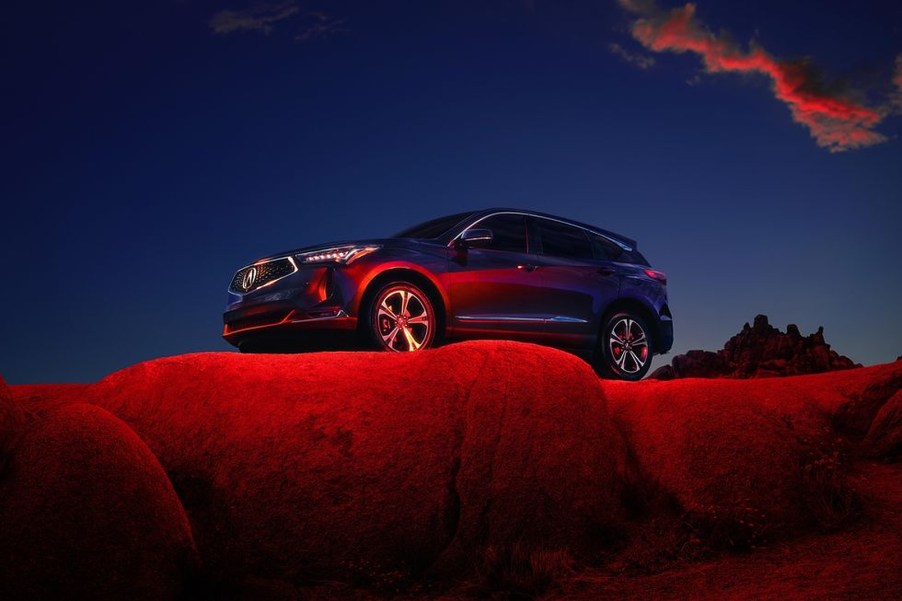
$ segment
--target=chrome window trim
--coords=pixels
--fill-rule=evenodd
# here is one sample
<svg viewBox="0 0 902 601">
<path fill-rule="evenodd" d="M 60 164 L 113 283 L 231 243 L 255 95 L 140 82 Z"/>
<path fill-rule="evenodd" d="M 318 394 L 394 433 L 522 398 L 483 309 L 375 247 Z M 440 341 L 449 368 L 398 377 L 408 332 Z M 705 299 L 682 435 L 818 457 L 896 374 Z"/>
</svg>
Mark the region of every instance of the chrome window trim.
<svg viewBox="0 0 902 601">
<path fill-rule="evenodd" d="M 518 211 L 510 210 L 494 212 L 479 218 L 475 221 L 462 229 L 448 244 L 449 247 L 453 246 L 463 233 L 472 228 L 484 220 L 490 217 L 507 214 L 518 215 L 540 219 L 544 219 L 582 230 L 603 238 L 618 246 L 626 252 L 630 252 L 634 250 L 632 247 L 597 231 L 581 225 L 556 218 L 523 211 Z"/>
</svg>

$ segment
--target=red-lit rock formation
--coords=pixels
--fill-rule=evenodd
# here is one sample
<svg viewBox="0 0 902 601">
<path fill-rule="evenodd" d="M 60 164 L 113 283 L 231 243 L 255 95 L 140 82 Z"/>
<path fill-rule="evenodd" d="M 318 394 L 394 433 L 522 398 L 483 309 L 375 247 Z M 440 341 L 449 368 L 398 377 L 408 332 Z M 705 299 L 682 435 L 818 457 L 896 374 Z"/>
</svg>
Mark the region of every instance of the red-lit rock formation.
<svg viewBox="0 0 902 601">
<path fill-rule="evenodd" d="M 5 450 L 7 463 L 0 475 L 0 593 L 4 599 L 108 599 L 154 600 L 174 599 L 187 590 L 192 571 L 196 569 L 196 553 L 187 516 L 166 475 L 149 449 L 124 423 L 101 408 L 78 402 L 43 413 L 32 413 L 18 423 L 19 430 L 12 445 Z"/>
<path fill-rule="evenodd" d="M 21 434 L 21 425 L 23 414 L 21 406 L 13 401 L 13 394 L 0 375 L 0 474 L 2 474 L 7 463 L 10 459 L 15 439 Z"/>
<path fill-rule="evenodd" d="M 229 353 L 187 355 L 148 362 L 114 373 L 90 389 L 90 397 L 128 423 L 158 455 L 194 519 L 195 535 L 208 567 L 224 578 L 237 574 L 271 577 L 386 578 L 389 572 L 415 573 L 467 567 L 482 549 L 517 541 L 561 547 L 576 555 L 595 552 L 589 532 L 613 529 L 621 524 L 620 491 L 626 444 L 613 425 L 597 378 L 585 362 L 565 353 L 542 347 L 506 342 L 472 342 L 415 354 L 333 353 L 251 356 Z"/>
<path fill-rule="evenodd" d="M 543 592 L 553 570 L 601 570 L 568 586 L 567 598 L 762 598 L 803 589 L 805 598 L 898 598 L 902 588 L 899 504 L 902 500 L 896 464 L 902 432 L 899 409 L 902 363 L 791 378 L 623 382 L 599 381 L 584 362 L 546 347 L 506 342 L 471 342 L 419 353 L 321 353 L 301 355 L 194 354 L 150 361 L 116 372 L 94 385 L 0 387 L 0 597 L 208 598 L 260 599 L 335 598 L 335 586 L 345 598 L 369 599 L 366 590 L 435 591 L 462 580 L 466 598 L 479 578 L 528 596 Z M 734 548 L 753 551 L 710 577 L 692 561 L 717 561 Z M 634 563 L 645 573 L 663 564 L 669 571 L 640 578 L 622 575 Z M 776 586 L 772 573 L 797 580 Z M 824 531 L 840 534 L 821 544 Z M 194 539 L 201 565 L 193 563 Z"/>
<path fill-rule="evenodd" d="M 866 447 L 872 455 L 897 460 L 902 452 L 902 392 L 896 392 L 892 398 L 880 406 L 873 420 L 870 425 L 864 442 Z"/>
</svg>

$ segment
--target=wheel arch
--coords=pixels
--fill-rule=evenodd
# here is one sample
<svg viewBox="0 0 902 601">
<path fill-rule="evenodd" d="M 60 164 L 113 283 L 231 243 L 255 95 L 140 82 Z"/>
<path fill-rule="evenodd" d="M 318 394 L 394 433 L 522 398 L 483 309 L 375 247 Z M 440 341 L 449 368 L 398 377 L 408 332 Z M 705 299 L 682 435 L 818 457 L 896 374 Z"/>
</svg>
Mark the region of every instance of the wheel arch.
<svg viewBox="0 0 902 601">
<path fill-rule="evenodd" d="M 659 354 L 660 343 L 659 338 L 658 318 L 650 307 L 642 301 L 636 298 L 630 297 L 621 297 L 610 304 L 605 310 L 602 316 L 596 336 L 600 340 L 601 333 L 609 319 L 616 313 L 624 311 L 631 311 L 636 313 L 642 317 L 651 331 L 651 337 L 653 344 L 652 350 L 653 354 Z"/>
<path fill-rule="evenodd" d="M 356 307 L 358 316 L 358 332 L 364 336 L 367 324 L 364 312 L 373 298 L 381 288 L 390 282 L 397 281 L 406 281 L 419 287 L 427 294 L 436 312 L 436 341 L 444 336 L 447 323 L 447 303 L 439 285 L 432 277 L 420 271 L 409 267 L 401 266 L 387 269 L 374 276 L 365 286 L 359 302 Z"/>
</svg>

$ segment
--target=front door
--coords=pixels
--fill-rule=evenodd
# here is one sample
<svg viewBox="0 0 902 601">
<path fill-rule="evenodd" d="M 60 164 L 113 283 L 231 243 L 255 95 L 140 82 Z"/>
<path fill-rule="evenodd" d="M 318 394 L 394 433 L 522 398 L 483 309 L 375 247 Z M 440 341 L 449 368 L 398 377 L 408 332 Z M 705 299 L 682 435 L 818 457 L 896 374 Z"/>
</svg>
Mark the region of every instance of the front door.
<svg viewBox="0 0 902 601">
<path fill-rule="evenodd" d="M 544 305 L 540 275 L 536 268 L 536 256 L 529 251 L 526 216 L 514 213 L 499 213 L 484 218 L 470 227 L 492 230 L 492 242 L 461 248 L 449 267 L 447 278 L 452 308 L 449 323 L 453 330 L 471 335 L 481 334 L 488 337 L 495 331 L 507 338 L 513 332 L 542 334 L 544 322 L 548 315 Z"/>
</svg>

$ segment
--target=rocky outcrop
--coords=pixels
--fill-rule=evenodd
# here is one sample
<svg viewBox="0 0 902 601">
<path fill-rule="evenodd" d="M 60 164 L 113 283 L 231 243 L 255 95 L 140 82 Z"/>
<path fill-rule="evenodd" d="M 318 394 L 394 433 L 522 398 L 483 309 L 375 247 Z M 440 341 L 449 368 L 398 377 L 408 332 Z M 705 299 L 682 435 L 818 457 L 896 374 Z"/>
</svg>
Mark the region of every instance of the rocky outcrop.
<svg viewBox="0 0 902 601">
<path fill-rule="evenodd" d="M 693 377 L 708 378 L 751 378 L 776 377 L 811 374 L 861 367 L 850 359 L 833 351 L 824 339 L 822 326 L 813 334 L 803 337 L 795 324 L 788 325 L 785 333 L 770 325 L 765 315 L 757 315 L 751 327 L 747 322 L 741 331 L 726 342 L 723 349 L 717 352 L 694 350 L 674 357 L 670 365 L 659 368 L 651 374 L 651 378 L 664 380 Z"/>
</svg>

